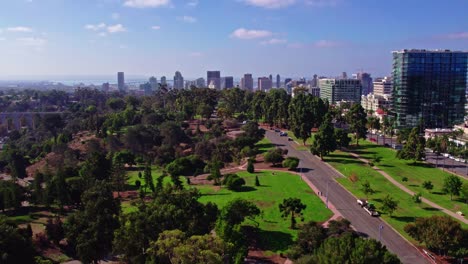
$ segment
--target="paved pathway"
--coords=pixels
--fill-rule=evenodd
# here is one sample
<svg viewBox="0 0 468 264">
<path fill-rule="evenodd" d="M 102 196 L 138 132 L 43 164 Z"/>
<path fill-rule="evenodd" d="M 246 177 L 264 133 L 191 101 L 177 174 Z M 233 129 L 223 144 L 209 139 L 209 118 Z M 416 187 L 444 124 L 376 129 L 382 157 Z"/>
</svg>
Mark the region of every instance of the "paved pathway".
<svg viewBox="0 0 468 264">
<path fill-rule="evenodd" d="M 453 212 L 423 197 L 422 196 L 421 201 L 457 219 L 465 223 L 466 224 L 468 224 L 468 220 L 464 218 L 464 217 Z M 411 195 L 414 195 L 415 193 L 397 181 L 387 173 L 376 166 L 371 167 L 376 171 L 378 172 L 382 175 L 393 184 L 402 190 Z M 363 158 L 357 154 L 351 152 L 347 152 L 351 155 L 357 158 L 361 161 L 365 163 L 369 163 L 370 161 L 366 159 Z"/>
</svg>

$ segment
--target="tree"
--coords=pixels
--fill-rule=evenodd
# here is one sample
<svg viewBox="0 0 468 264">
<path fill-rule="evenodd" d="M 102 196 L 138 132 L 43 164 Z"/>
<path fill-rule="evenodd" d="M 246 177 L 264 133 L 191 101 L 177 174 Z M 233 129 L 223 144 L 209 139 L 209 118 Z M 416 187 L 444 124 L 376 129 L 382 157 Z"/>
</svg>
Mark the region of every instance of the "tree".
<svg viewBox="0 0 468 264">
<path fill-rule="evenodd" d="M 367 199 L 368 199 L 369 195 L 373 195 L 371 194 L 375 193 L 375 190 L 371 188 L 369 181 L 366 180 L 363 184 L 362 182 L 362 190 L 364 194 L 365 194 Z"/>
<path fill-rule="evenodd" d="M 270 149 L 264 156 L 265 162 L 273 163 L 271 164 L 274 166 L 275 166 L 279 163 L 280 163 L 284 160 L 283 153 L 284 153 L 283 149 L 279 148 L 274 148 L 276 149 Z"/>
<path fill-rule="evenodd" d="M 285 168 L 287 168 L 292 171 L 297 169 L 297 168 L 299 164 L 299 159 L 296 157 L 288 157 L 283 161 L 282 166 Z"/>
<path fill-rule="evenodd" d="M 244 179 L 240 177 L 236 174 L 226 174 L 222 183 L 223 184 L 230 190 L 236 191 L 240 191 L 242 188 L 246 183 Z"/>
<path fill-rule="evenodd" d="M 431 181 L 424 181 L 422 184 L 423 188 L 424 188 L 429 191 L 433 189 L 434 186 L 433 185 Z"/>
<path fill-rule="evenodd" d="M 391 216 L 392 216 L 393 212 L 398 208 L 398 201 L 394 200 L 390 195 L 386 195 L 384 199 L 382 201 L 382 205 L 381 207 L 382 211 L 386 212 L 387 213 Z"/>
<path fill-rule="evenodd" d="M 296 217 L 301 216 L 302 218 L 302 211 L 306 209 L 306 205 L 302 203 L 300 199 L 296 198 L 288 198 L 283 200 L 283 202 L 279 205 L 279 209 L 282 214 L 282 217 L 290 217 L 291 221 L 290 229 L 295 229 L 296 225 Z"/>
<path fill-rule="evenodd" d="M 289 108 L 289 114 L 290 118 L 289 122 L 292 131 L 296 138 L 302 139 L 304 146 L 307 140 L 307 139 L 311 137 L 311 131 L 314 125 L 313 118 L 314 120 L 314 114 L 312 100 L 313 100 L 311 95 L 304 93 L 299 93 L 292 99 Z"/>
<path fill-rule="evenodd" d="M 247 172 L 252 173 L 256 172 L 255 171 L 254 164 L 254 160 L 249 158 L 248 161 L 247 168 Z"/>
<path fill-rule="evenodd" d="M 412 197 L 413 202 L 417 203 L 415 204 L 419 204 L 421 203 L 421 199 L 422 195 L 421 193 L 415 193 Z"/>
<path fill-rule="evenodd" d="M 401 263 L 395 255 L 391 253 L 379 242 L 373 239 L 366 239 L 359 237 L 355 237 L 350 234 L 338 237 L 331 237 L 327 238 L 312 256 L 312 263 L 330 264 L 339 263 L 376 263 L 397 264 Z"/>
<path fill-rule="evenodd" d="M 337 145 L 336 144 L 336 140 L 334 132 L 334 128 L 331 122 L 331 115 L 327 114 L 324 121 L 320 126 L 318 132 L 314 135 L 314 139 L 311 148 L 311 152 L 315 155 L 319 155 L 322 161 L 323 157 L 336 150 Z"/>
<path fill-rule="evenodd" d="M 425 156 L 425 141 L 424 137 L 420 136 L 418 128 L 413 128 L 410 133 L 407 140 L 405 146 L 404 144 L 403 149 L 397 152 L 397 157 L 400 159 L 409 160 L 413 160 L 414 162 L 421 161 Z"/>
<path fill-rule="evenodd" d="M 417 218 L 415 222 L 405 226 L 404 229 L 409 235 L 419 242 L 425 244 L 425 246 L 431 250 L 435 250 L 439 252 L 439 254 L 445 254 L 449 252 L 449 250 L 458 248 L 465 247 L 463 239 L 467 231 L 463 230 L 459 222 L 448 216 L 432 216 L 425 218 Z"/>
<path fill-rule="evenodd" d="M 45 227 L 46 234 L 48 239 L 52 241 L 57 245 L 59 244 L 59 243 L 64 237 L 65 236 L 64 231 L 63 224 L 59 216 L 56 216 L 56 217 L 48 219 L 46 224 Z"/>
<path fill-rule="evenodd" d="M 258 186 L 256 187 L 261 186 L 257 175 L 255 177 L 255 186 Z"/>
<path fill-rule="evenodd" d="M 361 105 L 362 104 L 354 104 L 348 112 L 346 117 L 348 122 L 350 131 L 353 133 L 356 140 L 356 144 L 358 147 L 359 143 L 359 139 L 365 139 L 367 134 L 367 116 L 364 110 Z"/>
<path fill-rule="evenodd" d="M 145 193 L 148 187 L 151 191 L 151 192 L 155 192 L 155 188 L 153 179 L 150 165 L 148 163 L 145 167 L 144 173 L 144 177 L 143 175 L 145 182 L 144 189 Z"/>
<path fill-rule="evenodd" d="M 334 133 L 336 141 L 336 147 L 341 149 L 342 148 L 346 148 L 348 147 L 351 140 L 346 131 L 342 129 L 335 129 Z"/>
<path fill-rule="evenodd" d="M 106 256 L 112 249 L 112 242 L 114 235 L 114 231 L 119 225 L 118 217 L 120 213 L 120 205 L 118 201 L 113 198 L 112 190 L 108 184 L 98 181 L 89 189 L 83 194 L 82 201 L 84 206 L 82 210 L 76 212 L 69 217 L 64 227 L 67 240 L 70 246 L 75 249 L 77 256 L 82 262 L 89 263 L 94 263 Z"/>
<path fill-rule="evenodd" d="M 31 241 L 31 237 L 27 237 L 15 226 L 8 223 L 7 219 L 4 215 L 0 215 L 0 262 L 3 264 L 28 263 L 34 263 L 34 250 Z"/>
<path fill-rule="evenodd" d="M 160 234 L 158 240 L 151 243 L 148 253 L 156 263 L 202 264 L 214 264 L 223 263 L 223 260 L 229 248 L 229 244 L 227 244 L 220 238 L 208 234 L 201 236 L 193 236 L 185 240 L 186 235 L 179 230 L 167 230 Z"/>
<path fill-rule="evenodd" d="M 465 182 L 462 187 L 460 191 L 460 194 L 461 198 L 466 202 L 464 203 L 468 203 L 468 183 Z"/>
<path fill-rule="evenodd" d="M 453 195 L 460 195 L 460 191 L 462 187 L 463 183 L 459 177 L 452 174 L 449 174 L 444 180 L 443 187 L 443 191 L 446 193 L 450 194 L 450 198 L 452 201 Z"/>
<path fill-rule="evenodd" d="M 302 255 L 308 254 L 312 254 L 316 249 L 318 249 L 323 242 L 327 237 L 327 232 L 325 228 L 323 228 L 321 224 L 311 221 L 300 226 L 299 229 L 296 241 L 292 248 L 292 257 L 296 258 Z"/>
</svg>

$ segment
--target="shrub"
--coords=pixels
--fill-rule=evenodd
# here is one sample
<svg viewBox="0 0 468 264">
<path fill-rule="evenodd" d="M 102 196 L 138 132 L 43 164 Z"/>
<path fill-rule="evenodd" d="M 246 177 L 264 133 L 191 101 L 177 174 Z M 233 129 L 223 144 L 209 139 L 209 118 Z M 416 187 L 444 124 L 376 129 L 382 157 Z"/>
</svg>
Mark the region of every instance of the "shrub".
<svg viewBox="0 0 468 264">
<path fill-rule="evenodd" d="M 258 186 L 256 187 L 260 186 L 260 183 L 257 175 L 255 178 L 255 186 Z"/>
<path fill-rule="evenodd" d="M 236 191 L 240 191 L 241 189 L 245 184 L 246 183 L 244 179 L 240 177 L 236 174 L 226 174 L 222 183 L 224 185 L 230 190 Z"/>
<path fill-rule="evenodd" d="M 254 173 L 255 169 L 254 167 L 253 160 L 251 159 L 248 160 L 247 168 L 247 172 L 252 173 Z"/>
<path fill-rule="evenodd" d="M 285 159 L 282 164 L 283 166 L 284 167 L 289 169 L 290 170 L 296 170 L 299 164 L 299 159 L 296 157 L 289 157 Z"/>
<path fill-rule="evenodd" d="M 264 156 L 265 162 L 273 163 L 272 164 L 273 166 L 277 165 L 277 164 L 282 162 L 284 159 L 283 155 L 285 155 L 284 150 L 280 148 L 276 148 L 268 151 Z"/>
</svg>

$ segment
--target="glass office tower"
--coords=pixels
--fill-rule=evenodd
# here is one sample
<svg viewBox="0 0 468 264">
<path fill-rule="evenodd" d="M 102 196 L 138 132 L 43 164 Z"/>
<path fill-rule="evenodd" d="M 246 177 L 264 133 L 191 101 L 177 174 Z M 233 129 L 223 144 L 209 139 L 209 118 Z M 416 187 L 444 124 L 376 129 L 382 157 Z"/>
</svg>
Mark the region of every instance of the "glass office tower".
<svg viewBox="0 0 468 264">
<path fill-rule="evenodd" d="M 467 76 L 468 52 L 444 50 L 404 50 L 393 52 L 393 97 L 394 111 L 396 115 L 396 124 L 398 128 L 409 128 L 417 126 L 422 123 L 427 128 L 440 128 L 449 127 L 464 122 L 464 109 L 466 100 L 465 93 L 467 85 Z"/>
</svg>

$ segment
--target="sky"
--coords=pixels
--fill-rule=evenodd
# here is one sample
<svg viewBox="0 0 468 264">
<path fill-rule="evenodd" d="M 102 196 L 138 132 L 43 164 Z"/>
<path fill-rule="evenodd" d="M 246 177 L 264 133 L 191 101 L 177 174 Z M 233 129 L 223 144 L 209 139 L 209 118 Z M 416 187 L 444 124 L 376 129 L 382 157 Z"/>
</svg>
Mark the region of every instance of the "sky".
<svg viewBox="0 0 468 264">
<path fill-rule="evenodd" d="M 186 78 L 206 77 L 206 70 L 221 70 L 221 75 L 239 78 L 245 73 L 253 73 L 255 77 L 278 73 L 283 77 L 309 77 L 315 74 L 327 76 L 338 76 L 345 70 L 349 75 L 362 70 L 371 73 L 375 77 L 390 74 L 392 61 L 391 51 L 406 48 L 468 50 L 468 0 L 232 0 L 0 0 L 0 80 L 24 76 L 30 77 L 84 75 L 113 75 L 122 70 L 128 75 L 155 76 L 159 78 L 163 75 L 172 77 L 177 69 Z"/>
</svg>

